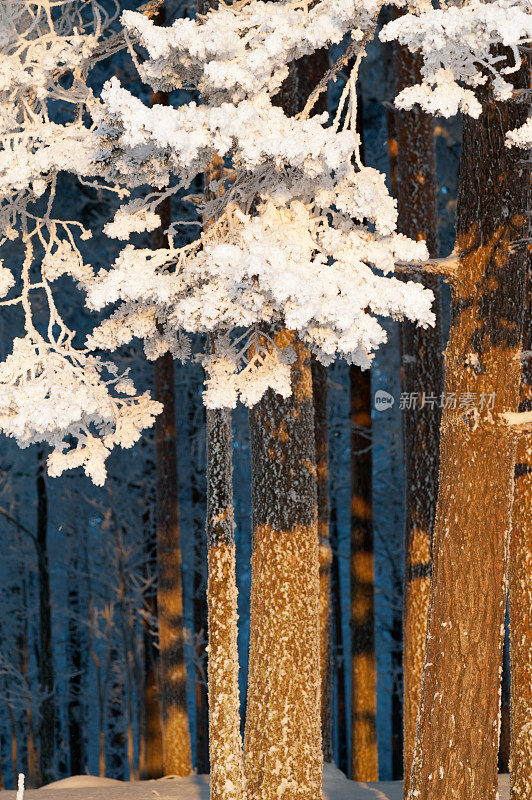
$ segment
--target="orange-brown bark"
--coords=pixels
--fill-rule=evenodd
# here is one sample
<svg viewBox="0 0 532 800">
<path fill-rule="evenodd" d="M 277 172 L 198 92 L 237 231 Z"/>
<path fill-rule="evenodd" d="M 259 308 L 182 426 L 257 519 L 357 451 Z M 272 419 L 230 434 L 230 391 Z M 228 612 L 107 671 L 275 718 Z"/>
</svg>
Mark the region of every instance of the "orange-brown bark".
<svg viewBox="0 0 532 800">
<path fill-rule="evenodd" d="M 284 400 L 270 389 L 250 413 L 253 481 L 253 538 L 249 686 L 245 738 L 245 769 L 248 795 L 256 800 L 320 800 L 322 760 L 319 690 L 319 631 L 318 612 L 319 580 L 314 429 L 310 354 L 293 333 L 283 330 L 274 335 L 280 347 L 293 346 L 298 358 L 292 367 L 292 396 Z"/>
<path fill-rule="evenodd" d="M 517 449 L 510 555 L 509 586 L 511 675 L 511 707 L 510 742 L 511 800 L 526 800 L 532 796 L 532 550 L 532 436 L 520 439 Z M 527 300 L 522 350 L 526 352 L 532 350 L 532 261 L 528 255 Z M 527 358 L 523 363 L 520 411 L 532 411 L 532 358 Z"/>
<path fill-rule="evenodd" d="M 497 789 L 497 761 L 500 702 L 500 675 L 506 599 L 509 537 L 516 446 L 496 422 L 499 414 L 518 409 L 521 365 L 516 357 L 521 343 L 526 262 L 517 243 L 525 234 L 528 178 L 518 164 L 521 156 L 503 145 L 506 131 L 523 123 L 527 112 L 511 103 L 493 102 L 484 94 L 484 112 L 478 120 L 464 119 L 460 188 L 457 212 L 457 245 L 462 257 L 453 293 L 453 317 L 446 357 L 445 390 L 448 398 L 457 397 L 456 408 L 446 407 L 443 411 L 440 458 L 440 485 L 433 544 L 434 564 L 426 657 L 409 797 L 427 800 L 495 800 Z"/>
<path fill-rule="evenodd" d="M 403 411 L 403 427 L 405 462 L 405 490 L 406 508 L 404 552 L 403 663 L 403 682 L 404 690 L 403 723 L 404 797 L 408 796 L 410 772 L 414 750 L 415 730 L 425 652 L 431 572 L 431 552 L 438 488 L 440 412 L 437 405 Z M 395 116 L 397 171 L 398 230 L 416 240 L 425 240 L 431 257 L 437 256 L 438 245 L 436 196 L 437 188 L 434 146 L 434 118 L 416 108 L 410 111 L 396 111 Z M 441 294 L 438 277 L 422 278 L 423 284 L 434 291 L 435 299 L 433 307 L 437 320 L 434 328 L 423 329 L 407 321 L 401 323 L 402 376 L 402 392 L 421 398 L 431 396 L 440 400 L 443 387 L 443 343 L 441 327 Z M 396 45 L 394 49 L 396 93 L 420 81 L 422 57 Z"/>
</svg>

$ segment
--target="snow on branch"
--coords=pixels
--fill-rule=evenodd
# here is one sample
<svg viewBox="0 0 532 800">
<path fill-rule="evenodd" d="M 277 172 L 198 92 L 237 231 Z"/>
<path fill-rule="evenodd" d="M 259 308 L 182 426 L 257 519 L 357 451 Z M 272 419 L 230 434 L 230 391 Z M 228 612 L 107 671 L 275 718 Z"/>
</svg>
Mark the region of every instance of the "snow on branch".
<svg viewBox="0 0 532 800">
<path fill-rule="evenodd" d="M 380 173 L 361 164 L 356 126 L 356 79 L 365 44 L 372 35 L 381 0 L 321 0 L 310 6 L 301 0 L 241 0 L 162 28 L 148 19 L 156 5 L 122 15 L 125 40 L 140 42 L 149 57 L 141 63 L 130 46 L 140 76 L 154 88 L 192 87 L 200 91 L 201 101 L 149 108 L 114 77 L 99 92 L 88 87 L 89 70 L 114 42 L 97 3 L 55 2 L 52 15 L 44 4 L 29 12 L 30 3 L 11 4 L 0 1 L 0 99 L 4 148 L 0 156 L 0 242 L 21 237 L 25 258 L 18 274 L 0 265 L 2 304 L 20 306 L 26 330 L 0 368 L 0 427 L 24 446 L 40 440 L 51 444 L 50 473 L 81 465 L 97 484 L 105 479 L 105 459 L 113 446 L 131 447 L 161 408 L 145 394 L 138 395 L 129 378 L 94 351 L 113 350 L 139 337 L 150 359 L 169 351 L 175 358 L 190 358 L 189 333 L 206 333 L 215 341 L 214 353 L 201 354 L 207 375 L 204 402 L 211 407 L 233 407 L 238 400 L 253 406 L 268 388 L 289 395 L 293 353 L 264 338 L 264 325 L 281 325 L 295 332 L 325 365 L 338 357 L 368 368 L 377 347 L 387 339 L 380 317 L 406 318 L 423 326 L 434 324 L 432 293 L 415 280 L 406 282 L 393 276 L 397 264 L 429 268 L 426 246 L 397 233 L 397 208 Z M 296 58 L 342 41 L 349 33 L 357 56 L 332 125 L 327 115 L 291 117 L 272 102 Z M 77 220 L 61 221 L 52 214 L 59 170 L 104 183 L 127 200 L 103 228 L 106 235 L 126 242 L 113 265 L 96 273 L 83 259 L 79 242 L 93 234 Z M 170 223 L 168 247 L 149 251 L 128 242 L 130 235 L 152 230 L 159 224 L 158 205 L 207 170 L 214 155 L 226 162 L 200 207 L 204 219 L 213 220 L 193 243 L 178 247 L 175 236 L 180 220 Z M 84 350 L 73 346 L 75 334 L 60 317 L 54 298 L 54 282 L 67 274 L 85 291 L 89 309 L 114 308 L 88 336 Z M 30 294 L 42 293 L 49 316 L 46 337 L 34 321 Z M 54 117 L 58 99 L 71 114 L 67 121 Z"/>
<path fill-rule="evenodd" d="M 471 0 L 461 5 L 453 5 L 406 14 L 385 25 L 380 34 L 382 41 L 396 40 L 414 52 L 419 50 L 423 55 L 422 83 L 404 89 L 397 97 L 395 102 L 398 108 L 409 109 L 418 104 L 427 112 L 449 117 L 461 111 L 475 118 L 481 114 L 482 107 L 474 91 L 477 87 L 490 83 L 495 99 L 508 100 L 512 97 L 513 85 L 503 77 L 518 70 L 521 64 L 520 46 L 532 40 L 532 20 L 530 0 L 494 0 L 488 3 L 481 0 Z M 501 45 L 509 49 L 510 56 L 503 55 L 494 45 Z"/>
</svg>

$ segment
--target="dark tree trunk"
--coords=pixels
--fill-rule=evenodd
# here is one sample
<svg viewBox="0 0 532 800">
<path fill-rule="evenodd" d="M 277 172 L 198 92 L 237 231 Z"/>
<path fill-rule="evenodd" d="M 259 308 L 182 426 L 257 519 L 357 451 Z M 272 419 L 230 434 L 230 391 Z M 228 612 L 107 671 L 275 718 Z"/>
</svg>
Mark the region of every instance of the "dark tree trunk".
<svg viewBox="0 0 532 800">
<path fill-rule="evenodd" d="M 186 675 L 179 520 L 173 358 L 169 353 L 157 359 L 155 367 L 155 398 L 165 405 L 162 414 L 158 416 L 156 424 L 157 512 L 158 587 L 157 596 L 161 674 L 161 692 L 163 723 L 163 759 L 164 773 L 184 776 L 191 773 L 191 755 L 186 692 Z"/>
<path fill-rule="evenodd" d="M 435 300 L 433 307 L 437 320 L 435 328 L 423 329 L 408 321 L 401 323 L 402 377 L 402 392 L 417 398 L 433 397 L 432 404 L 403 411 L 406 502 L 404 561 L 404 628 L 403 651 L 404 695 L 404 797 L 408 795 L 410 770 L 414 751 L 415 729 L 425 651 L 432 558 L 431 550 L 438 490 L 440 409 L 439 403 L 443 387 L 443 341 L 441 327 L 441 292 L 438 278 L 428 277 L 421 281 L 434 292 Z M 438 249 L 437 214 L 437 188 L 434 146 L 434 118 L 416 109 L 409 111 L 396 111 L 398 230 L 414 240 L 425 240 L 431 256 L 436 256 Z M 422 57 L 396 45 L 395 58 L 396 93 L 421 80 Z"/>
<path fill-rule="evenodd" d="M 171 353 L 166 353 L 155 362 L 155 398 L 164 405 L 163 412 L 157 417 L 155 432 L 158 576 L 157 586 L 163 745 L 163 770 L 165 774 L 188 775 L 192 772 L 191 747 L 187 703 L 182 580 L 181 567 L 176 427 L 175 413 L 174 361 Z M 160 206 L 161 226 L 153 235 L 153 247 L 166 248 L 169 243 L 164 232 L 169 226 L 171 218 L 170 200 L 166 199 Z M 161 91 L 151 95 L 151 104 L 168 105 L 168 95 Z M 156 24 L 165 24 L 165 11 L 163 7 L 156 17 Z"/>
<path fill-rule="evenodd" d="M 55 780 L 55 686 L 53 656 L 51 607 L 47 536 L 48 528 L 48 501 L 45 474 L 46 468 L 44 451 L 39 449 L 37 455 L 37 478 L 36 482 L 37 492 L 37 563 L 38 569 L 40 633 L 39 648 L 39 679 L 41 699 L 40 704 L 39 735 L 41 780 L 44 785 Z"/>
<path fill-rule="evenodd" d="M 346 774 L 348 770 L 347 725 L 346 695 L 345 682 L 345 657 L 342 622 L 340 566 L 338 550 L 339 544 L 338 537 L 337 514 L 335 494 L 333 490 L 331 501 L 331 532 L 332 554 L 331 585 L 333 620 L 333 642 L 334 664 L 336 675 L 337 699 L 337 724 L 338 746 L 337 758 L 338 768 Z"/>
<path fill-rule="evenodd" d="M 313 357 L 312 364 L 316 452 L 318 519 L 319 559 L 320 578 L 319 599 L 320 662 L 322 746 L 325 762 L 333 762 L 332 728 L 333 724 L 333 669 L 332 644 L 331 577 L 332 554 L 329 532 L 330 501 L 329 496 L 329 443 L 328 420 L 328 370 Z M 297 60 L 297 77 L 298 111 L 303 108 L 307 98 L 329 68 L 329 55 L 327 49 L 323 49 Z M 327 91 L 320 95 L 313 109 L 313 114 L 318 114 L 327 110 L 328 100 Z"/>
<path fill-rule="evenodd" d="M 433 548 L 434 565 L 426 655 L 409 798 L 428 800 L 494 800 L 497 793 L 497 762 L 500 704 L 500 677 L 506 600 L 509 538 L 516 446 L 497 419 L 500 413 L 518 410 L 521 366 L 517 356 L 521 345 L 526 267 L 524 248 L 517 243 L 527 234 L 526 215 L 530 176 L 518 165 L 522 155 L 504 146 L 505 132 L 524 123 L 527 109 L 510 102 L 494 102 L 483 93 L 484 109 L 478 121 L 465 117 L 457 214 L 457 247 L 462 256 L 453 292 L 452 327 L 446 355 L 445 392 L 449 401 L 443 411 L 440 458 L 440 482 Z M 523 69 L 517 85 L 526 85 Z M 456 409 L 451 407 L 451 397 L 457 397 Z"/>
<path fill-rule="evenodd" d="M 376 716 L 376 665 L 374 619 L 374 566 L 372 492 L 371 372 L 351 365 L 350 370 L 351 474 L 351 552 L 350 556 L 351 612 L 350 616 L 351 636 L 351 779 L 359 781 L 378 781 L 378 766 Z"/>
<path fill-rule="evenodd" d="M 159 679 L 159 655 L 155 640 L 158 636 L 157 589 L 156 581 L 157 571 L 157 551 L 156 528 L 152 523 L 152 515 L 147 511 L 144 518 L 145 533 L 145 576 L 152 583 L 144 598 L 147 617 L 144 623 L 143 639 L 144 659 L 144 751 L 143 758 L 139 758 L 141 770 L 141 777 L 148 780 L 162 777 L 163 769 L 162 722 Z M 155 507 L 155 497 L 149 505 Z"/>
<path fill-rule="evenodd" d="M 83 604 L 81 596 L 80 576 L 81 572 L 79 558 L 78 545 L 75 539 L 78 531 L 74 531 L 74 535 L 68 543 L 71 554 L 69 561 L 68 618 L 68 643 L 67 647 L 68 669 L 68 701 L 67 705 L 68 723 L 68 736 L 70 771 L 70 775 L 78 775 L 86 772 L 86 754 L 84 728 L 83 724 L 85 717 L 85 696 L 86 684 L 85 679 L 88 656 L 85 633 L 82 626 Z"/>
<path fill-rule="evenodd" d="M 314 359 L 312 365 L 316 453 L 319 554 L 319 605 L 321 712 L 322 744 L 324 761 L 333 762 L 332 728 L 333 724 L 333 684 L 331 582 L 332 553 L 329 528 L 330 505 L 329 490 L 329 445 L 328 422 L 328 369 Z"/>
</svg>

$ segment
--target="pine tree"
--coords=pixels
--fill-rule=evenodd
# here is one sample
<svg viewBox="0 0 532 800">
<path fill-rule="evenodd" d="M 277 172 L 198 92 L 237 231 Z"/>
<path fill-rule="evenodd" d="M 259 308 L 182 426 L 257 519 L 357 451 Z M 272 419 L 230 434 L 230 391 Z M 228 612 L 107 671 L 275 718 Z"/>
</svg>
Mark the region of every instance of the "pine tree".
<svg viewBox="0 0 532 800">
<path fill-rule="evenodd" d="M 403 661 L 403 682 L 404 690 L 403 721 L 404 797 L 408 796 L 410 770 L 414 749 L 415 729 L 425 651 L 430 589 L 432 537 L 436 508 L 438 487 L 440 411 L 438 407 L 443 389 L 443 344 L 441 326 L 441 294 L 438 277 L 428 276 L 422 279 L 425 286 L 433 291 L 435 298 L 433 306 L 437 319 L 435 327 L 423 331 L 405 320 L 401 325 L 402 374 L 402 392 L 421 401 L 427 397 L 436 398 L 436 404 L 403 411 L 406 502 L 404 562 Z M 436 195 L 437 190 L 434 145 L 434 118 L 416 108 L 409 111 L 396 111 L 398 230 L 412 238 L 426 240 L 430 256 L 437 257 L 438 243 Z M 400 91 L 420 81 L 422 60 L 419 54 L 412 54 L 406 47 L 395 45 L 394 52 L 396 91 Z"/>
<path fill-rule="evenodd" d="M 421 796 L 426 800 L 464 800 L 472 796 L 493 800 L 497 792 L 497 765 L 500 677 L 506 596 L 507 561 L 516 445 L 503 427 L 500 414 L 517 410 L 521 368 L 518 357 L 523 319 L 526 260 L 517 244 L 526 232 L 528 174 L 519 166 L 519 156 L 504 145 L 507 131 L 525 121 L 526 109 L 512 101 L 493 100 L 485 90 L 479 90 L 484 112 L 478 119 L 465 118 L 464 124 L 457 219 L 457 246 L 460 262 L 453 288 L 453 310 L 451 332 L 446 354 L 445 405 L 442 418 L 440 484 L 434 539 L 434 567 L 427 647 L 409 798 Z"/>
<path fill-rule="evenodd" d="M 292 395 L 285 399 L 269 390 L 251 411 L 253 536 L 249 678 L 245 741 L 245 772 L 248 795 L 260 800 L 287 797 L 316 800 L 321 797 L 322 762 L 319 690 L 319 623 L 318 619 L 319 579 L 314 421 L 310 353 L 292 332 L 282 330 L 274 334 L 277 346 L 294 348 L 297 359 L 291 368 Z"/>
</svg>

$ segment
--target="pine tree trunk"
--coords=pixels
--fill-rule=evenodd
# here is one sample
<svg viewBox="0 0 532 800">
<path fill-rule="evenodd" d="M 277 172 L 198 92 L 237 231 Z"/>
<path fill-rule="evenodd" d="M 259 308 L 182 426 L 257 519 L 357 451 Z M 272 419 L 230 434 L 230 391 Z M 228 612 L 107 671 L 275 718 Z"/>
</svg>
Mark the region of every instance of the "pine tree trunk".
<svg viewBox="0 0 532 800">
<path fill-rule="evenodd" d="M 165 406 L 156 423 L 158 582 L 157 598 L 161 673 L 161 692 L 163 727 L 163 773 L 184 776 L 192 772 L 190 737 L 187 708 L 182 583 L 178 499 L 174 379 L 174 367 L 172 355 L 168 353 L 158 359 L 155 366 L 155 398 Z"/>
<path fill-rule="evenodd" d="M 374 566 L 372 500 L 371 400 L 371 374 L 369 370 L 363 371 L 358 367 L 350 366 L 351 475 L 351 541 L 350 564 L 351 604 L 350 624 L 351 628 L 351 753 L 350 772 L 352 780 L 363 781 L 378 781 L 378 765 L 376 715 L 376 697 L 377 687 L 374 618 Z"/>
<path fill-rule="evenodd" d="M 248 701 L 245 736 L 245 771 L 248 795 L 256 800 L 319 800 L 321 796 L 322 764 L 319 683 L 319 577 L 314 419 L 310 354 L 292 332 L 282 330 L 272 334 L 280 348 L 292 346 L 298 358 L 292 367 L 292 397 L 284 399 L 269 390 L 250 413 L 252 469 L 253 541 Z"/>
<path fill-rule="evenodd" d="M 145 540 L 145 559 L 144 572 L 150 589 L 144 594 L 145 607 L 148 617 L 144 622 L 143 637 L 144 665 L 144 728 L 142 732 L 144 741 L 139 745 L 139 758 L 140 774 L 143 779 L 156 779 L 163 776 L 162 728 L 161 706 L 160 702 L 158 673 L 159 667 L 159 655 L 154 640 L 158 632 L 153 632 L 151 620 L 157 620 L 157 590 L 156 583 L 151 583 L 157 574 L 157 553 L 156 530 L 152 522 L 152 515 L 149 510 L 144 514 Z M 149 509 L 155 507 L 155 498 L 150 495 Z"/>
<path fill-rule="evenodd" d="M 500 677 L 506 599 L 510 520 L 516 447 L 497 423 L 497 414 L 518 409 L 521 366 L 516 356 L 520 347 L 523 316 L 526 262 L 522 246 L 511 247 L 526 234 L 528 176 L 517 163 L 523 156 L 504 146 L 505 132 L 525 122 L 526 110 L 512 103 L 496 103 L 485 97 L 484 111 L 478 120 L 464 119 L 460 185 L 457 212 L 457 248 L 462 255 L 453 294 L 452 327 L 446 355 L 445 402 L 441 429 L 440 482 L 433 546 L 434 567 L 429 619 L 429 632 L 409 797 L 427 800 L 495 800 L 497 793 L 497 760 L 500 702 Z"/>
<path fill-rule="evenodd" d="M 328 370 L 313 357 L 312 366 L 316 451 L 319 553 L 320 586 L 319 603 L 321 710 L 322 742 L 323 755 L 325 762 L 333 762 L 332 728 L 333 724 L 333 683 L 331 581 L 332 551 L 330 546 L 329 523 L 330 510 L 329 487 L 328 377 Z M 298 110 L 302 109 L 307 98 L 329 68 L 329 54 L 326 48 L 300 58 L 297 63 L 297 78 Z M 327 110 L 328 102 L 327 92 L 323 92 L 318 99 L 311 114 L 320 114 Z"/>
<path fill-rule="evenodd" d="M 347 775 L 348 768 L 346 696 L 345 683 L 345 660 L 342 621 L 340 565 L 336 499 L 333 491 L 331 499 L 331 528 L 330 526 L 332 549 L 331 587 L 333 616 L 333 643 L 334 665 L 336 674 L 337 700 L 337 733 L 338 737 L 337 760 L 338 768 Z"/>
<path fill-rule="evenodd" d="M 166 353 L 155 362 L 155 398 L 164 405 L 164 411 L 157 417 L 155 437 L 156 465 L 157 545 L 158 570 L 157 599 L 159 634 L 163 743 L 163 774 L 188 775 L 192 772 L 191 747 L 187 705 L 183 594 L 182 589 L 176 432 L 175 413 L 174 364 L 172 354 Z M 164 232 L 169 227 L 171 216 L 170 199 L 160 205 L 161 226 L 153 235 L 153 247 L 158 248 L 168 247 L 168 242 Z M 151 94 L 151 104 L 168 105 L 168 95 L 161 91 Z M 165 12 L 163 7 L 156 17 L 157 24 L 164 24 Z"/>
<path fill-rule="evenodd" d="M 437 320 L 435 328 L 422 329 L 406 320 L 401 325 L 402 373 L 402 392 L 420 399 L 430 396 L 438 399 L 435 405 L 403 411 L 403 426 L 405 465 L 406 508 L 404 562 L 403 661 L 404 700 L 404 797 L 408 795 L 410 770 L 414 751 L 415 729 L 425 652 L 432 559 L 431 551 L 438 490 L 440 412 L 438 406 L 443 388 L 443 341 L 441 327 L 441 293 L 438 278 L 423 278 L 423 284 L 434 292 L 435 300 L 433 307 Z M 437 188 L 434 146 L 434 118 L 416 109 L 409 111 L 398 111 L 395 116 L 397 147 L 398 230 L 414 240 L 425 239 L 431 256 L 436 257 L 438 249 L 437 212 L 436 202 Z M 422 57 L 396 45 L 395 56 L 396 93 L 420 81 Z"/>
<path fill-rule="evenodd" d="M 40 635 L 39 658 L 39 680 L 41 697 L 39 726 L 40 764 L 41 780 L 44 785 L 55 780 L 55 686 L 53 656 L 50 586 L 47 534 L 48 526 L 48 501 L 45 474 L 45 453 L 40 448 L 37 454 L 37 558 L 39 589 L 39 624 Z"/>
<path fill-rule="evenodd" d="M 245 796 L 242 744 L 240 729 L 239 671 L 238 648 L 236 561 L 232 480 L 232 446 L 231 413 L 228 409 L 207 409 L 207 495 L 208 499 L 207 520 L 208 558 L 208 630 L 209 634 L 208 657 L 209 730 L 211 776 L 210 791 L 211 800 L 243 800 Z"/>
<path fill-rule="evenodd" d="M 85 773 L 86 761 L 85 737 L 83 728 L 84 712 L 86 667 L 88 656 L 82 622 L 83 607 L 81 598 L 79 548 L 76 538 L 79 531 L 74 530 L 68 540 L 68 545 L 71 554 L 68 567 L 68 607 L 69 611 L 68 624 L 68 645 L 67 649 L 68 667 L 68 736 L 70 771 L 71 776 Z"/>
<path fill-rule="evenodd" d="M 316 451 L 318 528 L 319 552 L 319 625 L 321 702 L 321 724 L 323 757 L 326 762 L 333 762 L 332 726 L 333 722 L 333 693 L 332 634 L 332 607 L 331 584 L 332 551 L 330 542 L 329 523 L 330 508 L 329 489 L 329 445 L 328 422 L 328 369 L 313 358 L 312 363 L 312 375 L 314 406 L 314 423 Z"/>
<path fill-rule="evenodd" d="M 515 485 L 510 552 L 510 601 L 511 711 L 510 738 L 511 758 L 511 800 L 529 800 L 532 789 L 532 622 L 531 616 L 532 602 L 532 436 L 518 442 L 515 477 Z M 532 410 L 532 329 L 532 264 L 529 253 L 526 297 L 527 301 L 522 349 L 530 354 L 523 364 L 520 411 Z"/>
</svg>

